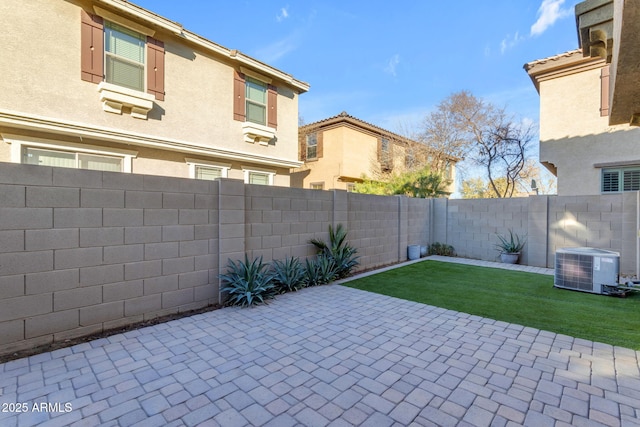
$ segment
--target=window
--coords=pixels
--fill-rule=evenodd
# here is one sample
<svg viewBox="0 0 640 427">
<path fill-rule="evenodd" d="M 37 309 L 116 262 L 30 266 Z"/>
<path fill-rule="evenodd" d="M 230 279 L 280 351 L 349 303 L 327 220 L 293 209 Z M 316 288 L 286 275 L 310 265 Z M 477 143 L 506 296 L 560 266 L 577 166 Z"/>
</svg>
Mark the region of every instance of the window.
<svg viewBox="0 0 640 427">
<path fill-rule="evenodd" d="M 265 138 L 273 138 L 275 135 L 274 130 L 277 129 L 277 88 L 271 84 L 272 79 L 244 67 L 240 67 L 240 72 L 234 69 L 234 92 L 233 115 L 234 120 L 245 122 L 248 126 L 244 133 L 251 134 L 255 139 L 256 135 L 261 140 Z"/>
<path fill-rule="evenodd" d="M 267 93 L 267 88 L 266 84 L 252 78 L 248 77 L 246 79 L 246 89 L 245 93 L 246 105 L 246 120 L 255 123 L 266 125 Z"/>
<path fill-rule="evenodd" d="M 197 159 L 185 159 L 190 169 L 190 177 L 195 179 L 210 180 L 214 180 L 218 178 L 227 178 L 229 169 L 232 168 L 230 164 L 215 163 Z"/>
<path fill-rule="evenodd" d="M 98 85 L 99 99 L 105 111 L 118 114 L 123 114 L 123 107 L 130 108 L 132 117 L 146 119 L 148 113 L 153 107 L 153 100 L 164 100 L 164 62 L 165 51 L 163 42 L 153 39 L 154 30 L 96 7 L 95 9 L 100 16 L 89 14 L 82 9 L 81 14 L 81 79 Z"/>
<path fill-rule="evenodd" d="M 300 132 L 298 136 L 298 152 L 299 160 L 304 161 L 312 161 L 320 159 L 323 157 L 323 136 L 324 132 L 321 130 L 306 133 Z"/>
<path fill-rule="evenodd" d="M 315 183 L 311 183 L 310 185 L 310 189 L 317 190 L 323 190 L 324 188 L 324 182 L 317 182 Z"/>
<path fill-rule="evenodd" d="M 223 173 L 223 169 L 221 168 L 207 166 L 195 165 L 195 178 L 205 180 L 214 180 L 222 177 Z"/>
<path fill-rule="evenodd" d="M 95 146 L 83 143 L 63 142 L 37 138 L 25 137 L 20 135 L 2 134 L 3 140 L 11 145 L 11 162 L 46 166 L 76 168 L 105 171 L 126 172 L 132 172 L 132 159 L 138 154 L 134 151 L 107 147 Z"/>
<path fill-rule="evenodd" d="M 114 23 L 106 22 L 104 31 L 105 33 L 105 81 L 121 86 L 140 91 L 144 91 L 145 87 L 144 73 L 145 67 L 145 40 L 144 36 Z"/>
<path fill-rule="evenodd" d="M 381 148 L 383 155 L 389 153 L 389 140 L 386 138 L 382 138 L 381 141 Z"/>
<path fill-rule="evenodd" d="M 379 141 L 379 159 L 381 166 L 382 171 L 388 172 L 392 170 L 393 166 L 392 149 L 391 144 L 388 138 L 382 137 Z"/>
<path fill-rule="evenodd" d="M 316 159 L 317 157 L 317 147 L 318 145 L 317 136 L 316 132 L 311 134 L 307 134 L 306 137 L 306 159 Z"/>
<path fill-rule="evenodd" d="M 249 172 L 249 184 L 268 185 L 269 185 L 269 174 L 265 173 L 255 172 Z"/>
<path fill-rule="evenodd" d="M 119 172 L 123 172 L 123 159 L 115 157 L 83 153 L 62 151 L 29 147 L 23 147 L 23 159 L 22 163 L 46 166 L 74 168 L 93 170 Z"/>
<path fill-rule="evenodd" d="M 619 169 L 602 169 L 602 180 L 601 184 L 602 192 L 640 191 L 640 168 L 623 168 Z"/>
<path fill-rule="evenodd" d="M 354 192 L 355 190 L 356 184 L 354 183 L 347 183 L 347 186 L 346 191 L 349 192 Z"/>
<path fill-rule="evenodd" d="M 244 179 L 245 183 L 249 184 L 266 185 L 273 185 L 274 180 L 275 172 L 266 170 L 243 169 L 244 173 Z"/>
</svg>

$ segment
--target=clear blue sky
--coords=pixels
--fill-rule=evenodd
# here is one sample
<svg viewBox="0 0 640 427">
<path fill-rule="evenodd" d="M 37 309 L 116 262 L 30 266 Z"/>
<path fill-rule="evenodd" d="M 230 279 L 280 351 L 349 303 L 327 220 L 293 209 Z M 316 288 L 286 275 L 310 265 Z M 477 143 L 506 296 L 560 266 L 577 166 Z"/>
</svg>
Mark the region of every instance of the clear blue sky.
<svg viewBox="0 0 640 427">
<path fill-rule="evenodd" d="M 316 0 L 304 1 L 240 0 L 235 2 L 194 0 L 132 0 L 137 4 L 181 24 L 187 29 L 230 49 L 237 49 L 312 85 L 310 91 L 300 96 L 299 113 L 307 124 L 338 114 L 343 110 L 356 117 L 393 131 L 399 131 L 399 124 L 415 124 L 447 95 L 464 89 L 499 106 L 506 106 L 509 111 L 537 123 L 539 100 L 533 85 L 522 67 L 524 63 L 574 49 L 578 46 L 573 9 L 578 0 L 442 0 L 354 1 Z"/>
</svg>

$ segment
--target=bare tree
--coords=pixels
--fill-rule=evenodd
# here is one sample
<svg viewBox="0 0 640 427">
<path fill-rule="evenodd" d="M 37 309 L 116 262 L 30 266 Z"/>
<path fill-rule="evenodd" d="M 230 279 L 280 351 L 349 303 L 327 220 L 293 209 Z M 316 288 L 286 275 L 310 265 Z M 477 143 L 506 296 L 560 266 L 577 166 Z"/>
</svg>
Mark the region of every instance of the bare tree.
<svg viewBox="0 0 640 427">
<path fill-rule="evenodd" d="M 421 141 L 428 146 L 439 156 L 435 161 L 444 162 L 447 155 L 465 159 L 472 165 L 482 167 L 492 189 L 498 197 L 509 197 L 513 196 L 527 157 L 527 152 L 533 137 L 533 128 L 517 121 L 511 116 L 507 114 L 504 108 L 499 108 L 478 98 L 465 90 L 451 95 L 441 102 L 436 109 L 424 119 Z M 504 185 L 498 182 L 504 180 Z"/>
</svg>

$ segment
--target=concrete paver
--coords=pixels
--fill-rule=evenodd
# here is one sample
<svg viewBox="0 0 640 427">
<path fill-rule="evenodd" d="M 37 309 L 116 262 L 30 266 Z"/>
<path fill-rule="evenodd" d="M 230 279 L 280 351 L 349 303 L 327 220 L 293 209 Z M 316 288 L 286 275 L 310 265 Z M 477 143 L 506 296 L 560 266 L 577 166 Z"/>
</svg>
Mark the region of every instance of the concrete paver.
<svg viewBox="0 0 640 427">
<path fill-rule="evenodd" d="M 228 308 L 201 314 L 0 365 L 0 426 L 59 425 L 212 425 L 233 426 L 258 425 L 288 426 L 390 425 L 533 425 L 569 425 L 640 426 L 640 356 L 639 352 L 352 289 L 335 284 L 282 295 L 270 304 L 249 309 Z M 533 271 L 549 275 L 547 269 Z"/>
</svg>

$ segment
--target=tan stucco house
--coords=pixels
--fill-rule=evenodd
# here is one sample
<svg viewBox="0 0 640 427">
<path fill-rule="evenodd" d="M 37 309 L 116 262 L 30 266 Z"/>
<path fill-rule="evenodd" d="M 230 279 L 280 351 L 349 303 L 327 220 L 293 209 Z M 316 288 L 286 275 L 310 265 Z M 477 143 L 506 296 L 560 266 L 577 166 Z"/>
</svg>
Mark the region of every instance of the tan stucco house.
<svg viewBox="0 0 640 427">
<path fill-rule="evenodd" d="M 580 48 L 572 51 L 528 63 L 524 66 L 540 95 L 540 162 L 558 178 L 558 195 L 585 195 L 640 190 L 640 97 L 640 69 L 637 65 L 640 60 L 640 3 L 621 0 L 589 0 L 578 4 L 575 9 Z"/>
<path fill-rule="evenodd" d="M 0 161 L 206 179 L 225 177 L 242 179 L 246 182 L 290 186 L 290 170 L 303 164 L 298 159 L 298 96 L 308 90 L 308 84 L 236 50 L 230 50 L 189 31 L 179 24 L 124 0 L 8 0 L 0 2 L 0 94 Z"/>
<path fill-rule="evenodd" d="M 395 171 L 399 172 L 427 161 L 424 147 L 419 143 L 354 117 L 345 112 L 335 116 L 299 127 L 299 160 L 305 164 L 292 173 L 292 187 L 329 190 L 334 189 L 351 191 L 356 182 L 362 182 L 363 178 L 376 179 Z M 445 156 L 443 168 L 451 183 L 447 191 L 454 192 L 456 158 Z"/>
</svg>

